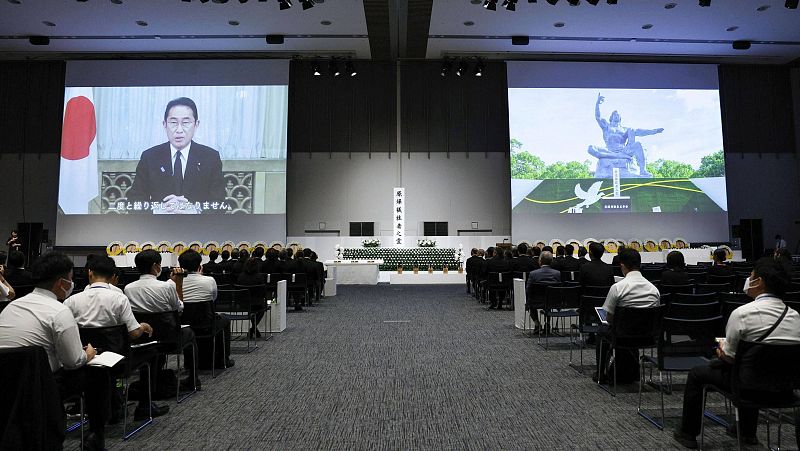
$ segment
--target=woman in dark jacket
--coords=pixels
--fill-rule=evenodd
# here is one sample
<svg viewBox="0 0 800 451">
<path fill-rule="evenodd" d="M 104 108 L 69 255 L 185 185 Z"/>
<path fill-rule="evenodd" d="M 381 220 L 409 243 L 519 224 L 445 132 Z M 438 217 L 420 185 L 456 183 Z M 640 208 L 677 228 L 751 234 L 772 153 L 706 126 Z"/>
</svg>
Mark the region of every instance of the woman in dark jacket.
<svg viewBox="0 0 800 451">
<path fill-rule="evenodd" d="M 671 251 L 667 256 L 667 269 L 662 272 L 661 279 L 661 285 L 688 285 L 692 283 L 688 275 L 685 271 L 685 262 L 683 254 L 678 251 Z"/>
</svg>

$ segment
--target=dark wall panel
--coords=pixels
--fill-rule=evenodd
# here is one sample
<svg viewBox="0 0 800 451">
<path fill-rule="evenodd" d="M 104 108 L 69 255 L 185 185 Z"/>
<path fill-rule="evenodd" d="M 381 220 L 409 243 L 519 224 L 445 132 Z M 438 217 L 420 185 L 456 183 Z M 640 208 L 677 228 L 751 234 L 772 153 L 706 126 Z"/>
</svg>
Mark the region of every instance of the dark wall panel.
<svg viewBox="0 0 800 451">
<path fill-rule="evenodd" d="M 785 67 L 761 66 L 723 66 L 719 66 L 720 92 L 723 132 L 726 153 L 795 153 L 795 144 L 791 78 L 790 69 Z"/>
<path fill-rule="evenodd" d="M 474 76 L 475 62 L 469 63 L 461 77 L 455 75 L 456 62 L 446 76 L 441 75 L 442 61 L 427 62 L 405 62 L 401 65 L 402 103 L 402 151 L 407 152 L 508 152 L 509 146 L 507 83 L 505 63 L 486 63 L 482 78 Z"/>
<path fill-rule="evenodd" d="M 345 73 L 343 64 L 339 64 L 342 74 L 336 78 L 331 74 L 327 63 L 320 63 L 321 76 L 313 76 L 313 68 L 316 63 L 312 61 L 291 61 L 290 72 L 288 149 L 289 154 L 323 152 L 391 152 L 394 147 L 395 109 L 395 77 L 392 63 L 353 62 L 358 73 L 354 78 Z"/>
<path fill-rule="evenodd" d="M 65 62 L 61 61 L 49 62 L 0 62 L 0 136 L 4 137 L 0 143 L 0 153 L 59 153 L 64 91 Z"/>
</svg>

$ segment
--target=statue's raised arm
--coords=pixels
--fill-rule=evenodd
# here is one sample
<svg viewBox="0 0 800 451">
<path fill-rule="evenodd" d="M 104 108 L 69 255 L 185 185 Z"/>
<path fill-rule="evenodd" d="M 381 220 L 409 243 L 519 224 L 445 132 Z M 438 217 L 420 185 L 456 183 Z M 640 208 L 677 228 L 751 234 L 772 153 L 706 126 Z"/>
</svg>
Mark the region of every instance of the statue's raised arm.
<svg viewBox="0 0 800 451">
<path fill-rule="evenodd" d="M 595 117 L 598 124 L 603 130 L 607 129 L 608 125 L 607 121 L 602 117 L 600 110 L 600 104 L 604 103 L 604 98 L 599 92 L 596 104 L 595 113 Z"/>
<path fill-rule="evenodd" d="M 665 128 L 658 128 L 656 129 L 632 129 L 634 136 L 648 136 L 658 134 L 663 132 Z"/>
</svg>

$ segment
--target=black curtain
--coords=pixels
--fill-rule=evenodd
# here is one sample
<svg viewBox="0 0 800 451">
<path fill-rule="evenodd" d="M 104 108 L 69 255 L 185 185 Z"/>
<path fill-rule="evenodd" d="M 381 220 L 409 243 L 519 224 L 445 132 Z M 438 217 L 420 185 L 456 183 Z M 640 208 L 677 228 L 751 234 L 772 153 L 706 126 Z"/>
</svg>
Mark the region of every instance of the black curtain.
<svg viewBox="0 0 800 451">
<path fill-rule="evenodd" d="M 337 63 L 342 75 L 334 77 L 326 61 L 292 61 L 290 67 L 288 143 L 289 158 L 296 154 L 319 152 L 329 153 L 336 152 L 392 152 L 395 146 L 394 142 L 396 90 L 394 66 L 390 63 L 357 61 L 353 63 L 358 75 L 351 77 L 345 70 L 344 63 Z M 313 76 L 314 65 L 318 65 L 323 75 Z"/>
<path fill-rule="evenodd" d="M 744 66 L 722 65 L 719 68 L 720 94 L 723 133 L 726 153 L 795 153 L 795 140 L 790 69 L 786 67 L 742 65 Z"/>
<path fill-rule="evenodd" d="M 0 153 L 60 153 L 60 147 L 62 119 L 64 98 L 65 62 L 61 61 L 37 62 L 26 62 L 10 61 L 0 63 L 0 137 Z"/>
<path fill-rule="evenodd" d="M 498 62 L 486 63 L 481 77 L 475 76 L 476 62 L 467 63 L 460 77 L 455 74 L 459 63 L 454 61 L 447 74 L 442 76 L 443 63 L 439 61 L 402 62 L 401 68 L 402 102 L 401 143 L 403 152 L 509 152 L 509 129 L 506 63 Z"/>
</svg>

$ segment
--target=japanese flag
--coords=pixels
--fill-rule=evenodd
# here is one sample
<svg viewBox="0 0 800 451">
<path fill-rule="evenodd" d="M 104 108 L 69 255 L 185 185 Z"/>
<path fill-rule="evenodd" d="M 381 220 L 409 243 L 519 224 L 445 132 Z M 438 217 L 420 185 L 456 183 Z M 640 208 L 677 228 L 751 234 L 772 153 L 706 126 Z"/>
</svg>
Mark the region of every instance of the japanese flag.
<svg viewBox="0 0 800 451">
<path fill-rule="evenodd" d="M 89 202 L 99 195 L 98 170 L 96 136 L 96 118 L 91 87 L 68 87 L 65 91 L 66 101 L 64 115 L 61 147 L 59 193 L 59 205 L 64 214 L 89 214 Z"/>
</svg>

